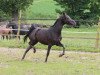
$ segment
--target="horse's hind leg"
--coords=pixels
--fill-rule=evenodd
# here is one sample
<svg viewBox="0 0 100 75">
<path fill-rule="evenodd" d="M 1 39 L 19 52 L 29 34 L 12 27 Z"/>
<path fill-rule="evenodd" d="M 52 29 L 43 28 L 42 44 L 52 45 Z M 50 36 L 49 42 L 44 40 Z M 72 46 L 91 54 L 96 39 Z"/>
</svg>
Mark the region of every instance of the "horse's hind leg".
<svg viewBox="0 0 100 75">
<path fill-rule="evenodd" d="M 4 36 L 3 34 L 2 37 L 3 41 L 5 37 Z"/>
<path fill-rule="evenodd" d="M 35 52 L 36 54 L 36 50 L 34 46 L 34 45 L 29 45 L 32 46 L 34 54 Z"/>
<path fill-rule="evenodd" d="M 25 58 L 26 54 L 32 47 L 33 46 L 29 45 L 23 55 L 22 60 Z"/>
<path fill-rule="evenodd" d="M 34 46 L 34 45 L 38 43 L 38 42 L 34 40 L 33 42 L 29 42 L 29 45 L 32 46 L 34 54 L 35 52 L 36 54 L 36 50 Z"/>
<path fill-rule="evenodd" d="M 31 47 L 33 46 L 38 42 L 34 41 L 33 42 L 29 42 L 29 45 L 23 55 L 22 60 L 25 58 L 27 52 L 32 48 L 34 49 L 34 54 L 36 51 L 35 47 Z"/>
</svg>

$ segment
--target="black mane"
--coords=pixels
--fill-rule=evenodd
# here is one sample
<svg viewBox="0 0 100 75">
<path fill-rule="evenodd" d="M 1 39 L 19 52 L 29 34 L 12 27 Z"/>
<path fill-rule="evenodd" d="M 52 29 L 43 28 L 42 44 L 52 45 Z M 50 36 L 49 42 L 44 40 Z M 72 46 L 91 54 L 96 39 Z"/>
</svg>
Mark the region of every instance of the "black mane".
<svg viewBox="0 0 100 75">
<path fill-rule="evenodd" d="M 57 19 L 53 25 L 50 27 L 54 27 L 58 21 L 60 19 Z"/>
</svg>

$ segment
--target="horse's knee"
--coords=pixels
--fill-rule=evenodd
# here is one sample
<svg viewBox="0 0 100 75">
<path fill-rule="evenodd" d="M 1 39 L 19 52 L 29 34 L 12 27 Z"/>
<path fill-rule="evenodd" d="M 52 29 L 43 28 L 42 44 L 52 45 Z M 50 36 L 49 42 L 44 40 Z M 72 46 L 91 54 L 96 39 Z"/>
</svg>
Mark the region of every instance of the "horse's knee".
<svg viewBox="0 0 100 75">
<path fill-rule="evenodd" d="M 3 41 L 4 40 L 4 36 L 2 36 Z"/>
<path fill-rule="evenodd" d="M 7 41 L 8 40 L 8 36 L 6 36 Z"/>
<path fill-rule="evenodd" d="M 32 42 L 29 42 L 29 45 L 32 45 Z"/>
<path fill-rule="evenodd" d="M 60 41 L 56 41 L 55 44 L 58 46 L 62 46 L 61 42 Z"/>
</svg>

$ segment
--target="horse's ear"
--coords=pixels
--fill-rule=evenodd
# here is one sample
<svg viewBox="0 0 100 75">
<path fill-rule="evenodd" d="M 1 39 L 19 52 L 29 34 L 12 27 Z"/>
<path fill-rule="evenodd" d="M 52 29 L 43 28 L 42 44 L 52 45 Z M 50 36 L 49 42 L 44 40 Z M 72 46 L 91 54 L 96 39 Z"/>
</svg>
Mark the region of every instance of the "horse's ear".
<svg viewBox="0 0 100 75">
<path fill-rule="evenodd" d="M 61 13 L 65 16 L 66 16 L 66 13 L 65 12 Z"/>
<path fill-rule="evenodd" d="M 61 13 L 64 15 L 65 15 L 65 12 Z"/>
<path fill-rule="evenodd" d="M 61 17 L 59 16 L 61 15 L 57 14 L 57 18 Z"/>
<path fill-rule="evenodd" d="M 67 14 L 63 11 L 64 12 L 59 12 L 59 15 L 65 15 Z"/>
</svg>

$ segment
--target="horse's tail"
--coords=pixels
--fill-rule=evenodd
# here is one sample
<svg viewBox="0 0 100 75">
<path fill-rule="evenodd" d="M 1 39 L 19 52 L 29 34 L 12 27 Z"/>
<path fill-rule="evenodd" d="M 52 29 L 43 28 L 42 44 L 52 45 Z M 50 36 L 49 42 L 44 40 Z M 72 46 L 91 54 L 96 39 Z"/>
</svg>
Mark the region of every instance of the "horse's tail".
<svg viewBox="0 0 100 75">
<path fill-rule="evenodd" d="M 24 39 L 24 44 L 26 42 L 27 38 L 28 36 L 29 38 L 29 36 L 34 29 L 35 29 L 34 25 L 31 25 L 30 29 L 29 30 L 25 36 Z"/>
</svg>

